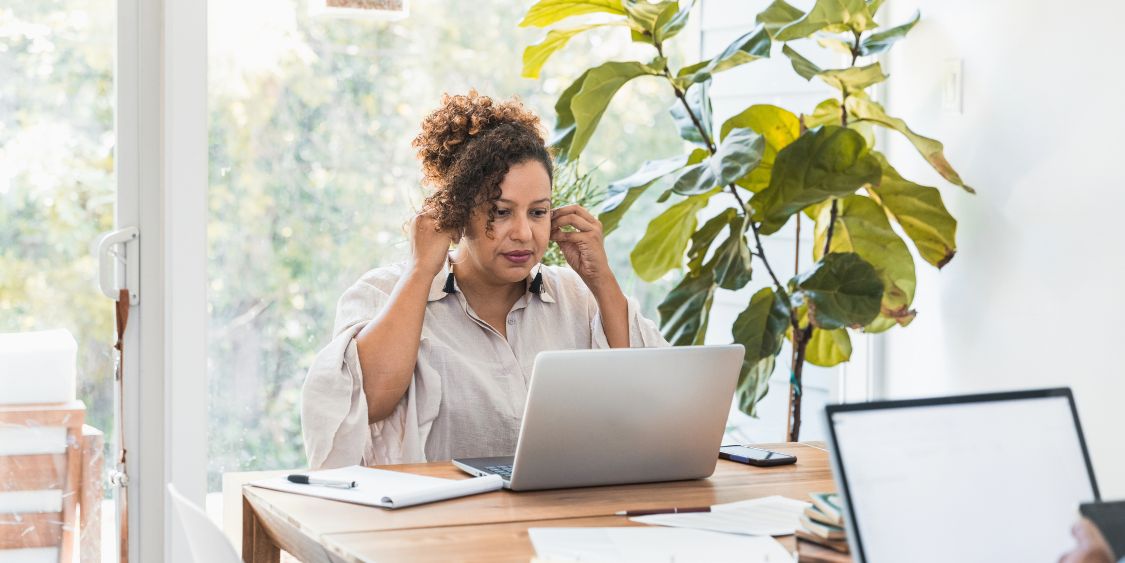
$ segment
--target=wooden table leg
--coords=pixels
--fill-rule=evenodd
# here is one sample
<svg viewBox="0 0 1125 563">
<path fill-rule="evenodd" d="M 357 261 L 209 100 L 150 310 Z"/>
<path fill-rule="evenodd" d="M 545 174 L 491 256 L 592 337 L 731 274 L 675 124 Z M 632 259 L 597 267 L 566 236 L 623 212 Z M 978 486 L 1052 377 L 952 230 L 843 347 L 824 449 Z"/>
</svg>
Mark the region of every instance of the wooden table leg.
<svg viewBox="0 0 1125 563">
<path fill-rule="evenodd" d="M 257 514 L 251 504 L 243 497 L 243 504 L 242 560 L 247 563 L 280 563 L 280 550 L 266 532 Z"/>
</svg>

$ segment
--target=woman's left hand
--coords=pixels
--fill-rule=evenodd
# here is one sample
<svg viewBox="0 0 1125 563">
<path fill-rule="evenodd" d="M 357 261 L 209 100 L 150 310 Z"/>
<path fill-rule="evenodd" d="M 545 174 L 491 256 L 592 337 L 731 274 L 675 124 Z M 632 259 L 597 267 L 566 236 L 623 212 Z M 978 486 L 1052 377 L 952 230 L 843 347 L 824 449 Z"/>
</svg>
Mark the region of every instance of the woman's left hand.
<svg viewBox="0 0 1125 563">
<path fill-rule="evenodd" d="M 564 255 L 567 262 L 591 288 L 603 282 L 616 281 L 613 276 L 604 247 L 603 230 L 601 222 L 587 210 L 579 205 L 568 205 L 552 210 L 551 240 L 556 241 Z M 573 227 L 576 231 L 565 231 L 561 229 L 565 226 Z"/>
</svg>

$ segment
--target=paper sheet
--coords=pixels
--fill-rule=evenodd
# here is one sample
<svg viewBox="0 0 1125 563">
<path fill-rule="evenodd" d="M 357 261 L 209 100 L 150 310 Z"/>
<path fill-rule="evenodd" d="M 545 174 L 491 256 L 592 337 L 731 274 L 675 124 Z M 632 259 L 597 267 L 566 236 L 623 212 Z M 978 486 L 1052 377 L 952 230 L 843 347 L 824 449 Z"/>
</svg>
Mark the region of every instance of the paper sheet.
<svg viewBox="0 0 1125 563">
<path fill-rule="evenodd" d="M 613 528 L 530 528 L 529 534 L 538 558 L 550 561 L 615 562 L 673 562 L 677 563 L 698 562 L 787 563 L 794 561 L 783 546 L 771 537 L 757 537 L 734 535 L 698 530 L 636 527 Z"/>
<path fill-rule="evenodd" d="M 711 513 L 692 513 L 651 515 L 630 518 L 633 521 L 648 524 L 760 536 L 780 536 L 793 534 L 800 525 L 799 518 L 809 503 L 780 496 L 771 496 L 762 498 L 712 506 Z"/>
<path fill-rule="evenodd" d="M 344 489 L 292 483 L 283 476 L 252 482 L 253 486 L 358 504 L 388 508 L 399 508 L 498 490 L 503 487 L 503 479 L 497 475 L 459 480 L 444 479 L 357 466 L 322 471 L 308 472 L 309 476 L 325 479 L 357 481 L 357 488 Z"/>
</svg>

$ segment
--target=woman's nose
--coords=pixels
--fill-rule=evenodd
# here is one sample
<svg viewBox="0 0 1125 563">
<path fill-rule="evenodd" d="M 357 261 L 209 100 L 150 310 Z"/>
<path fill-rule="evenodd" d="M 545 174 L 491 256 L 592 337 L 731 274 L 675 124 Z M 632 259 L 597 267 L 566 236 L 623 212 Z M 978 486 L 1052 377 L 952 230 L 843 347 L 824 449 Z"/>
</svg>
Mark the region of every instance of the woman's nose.
<svg viewBox="0 0 1125 563">
<path fill-rule="evenodd" d="M 523 241 L 530 240 L 532 237 L 532 230 L 530 224 L 530 222 L 527 217 L 518 217 L 514 226 L 513 224 L 512 238 L 516 240 Z"/>
</svg>

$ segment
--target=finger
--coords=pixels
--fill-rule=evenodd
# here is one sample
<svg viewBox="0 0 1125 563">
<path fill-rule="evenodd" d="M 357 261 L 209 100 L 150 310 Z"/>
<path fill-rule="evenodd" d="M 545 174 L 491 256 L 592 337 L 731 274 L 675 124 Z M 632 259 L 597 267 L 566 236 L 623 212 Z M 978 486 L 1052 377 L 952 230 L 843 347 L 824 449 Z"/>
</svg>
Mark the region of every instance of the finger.
<svg viewBox="0 0 1125 563">
<path fill-rule="evenodd" d="M 557 242 L 575 243 L 584 242 L 589 242 L 591 237 L 589 233 L 575 232 L 570 232 L 558 230 L 553 232 L 552 233 L 550 239 Z"/>
<path fill-rule="evenodd" d="M 593 222 L 586 218 L 576 214 L 572 214 L 556 218 L 552 222 L 552 227 L 556 229 L 566 226 L 571 226 L 583 232 L 600 231 L 600 224 Z"/>
<path fill-rule="evenodd" d="M 598 222 L 597 218 L 585 208 L 583 206 L 576 204 L 572 204 L 557 208 L 552 211 L 552 216 L 556 218 L 569 215 L 576 214 L 583 217 L 592 222 Z"/>
</svg>

